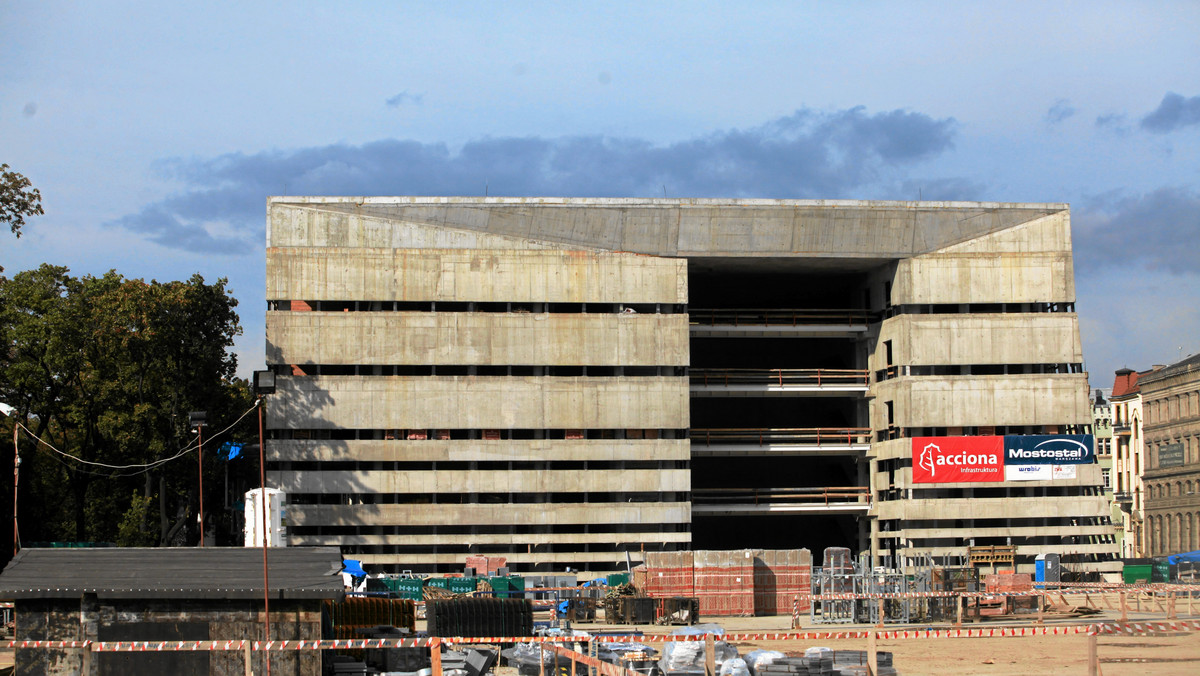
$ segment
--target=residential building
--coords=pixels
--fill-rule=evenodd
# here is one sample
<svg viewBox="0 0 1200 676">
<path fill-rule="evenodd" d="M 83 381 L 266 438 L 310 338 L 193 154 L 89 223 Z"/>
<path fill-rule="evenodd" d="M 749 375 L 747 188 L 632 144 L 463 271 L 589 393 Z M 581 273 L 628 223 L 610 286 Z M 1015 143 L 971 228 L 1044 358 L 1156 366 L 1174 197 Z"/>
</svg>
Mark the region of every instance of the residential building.
<svg viewBox="0 0 1200 676">
<path fill-rule="evenodd" d="M 1148 555 L 1157 556 L 1200 550 L 1200 417 L 1200 355 L 1192 355 L 1174 364 L 1156 369 L 1140 377 L 1139 386 L 1143 403 L 1146 465 L 1143 476 L 1146 495 L 1145 512 Z"/>
<path fill-rule="evenodd" d="M 1101 473 L 1092 451 L 1090 400 L 1078 334 L 1068 207 L 1062 204 L 557 198 L 278 198 L 269 200 L 267 238 L 267 353 L 279 390 L 267 400 L 268 483 L 289 493 L 288 534 L 293 544 L 334 545 L 376 570 L 459 571 L 469 555 L 505 556 L 512 571 L 613 570 L 651 550 L 843 547 L 870 553 L 876 565 L 966 560 L 969 546 L 1013 545 L 1018 570 L 1031 571 L 1038 554 L 1058 553 L 1068 569 L 1112 573 L 1120 566 Z M 1087 449 L 1047 452 L 1048 443 Z"/>
<path fill-rule="evenodd" d="M 1118 528 L 1122 520 L 1120 505 L 1113 499 L 1115 483 L 1112 418 L 1112 407 L 1110 401 L 1111 389 L 1095 388 L 1092 400 L 1092 427 L 1095 445 L 1097 463 L 1100 467 L 1104 489 L 1104 494 L 1110 502 L 1110 516 L 1117 530 L 1116 539 L 1119 548 L 1124 532 Z"/>
<path fill-rule="evenodd" d="M 1114 452 L 1114 501 L 1120 506 L 1122 520 L 1117 530 L 1122 534 L 1121 553 L 1122 558 L 1141 558 L 1147 556 L 1145 544 L 1144 521 L 1145 499 L 1142 475 L 1145 466 L 1142 421 L 1142 402 L 1138 381 L 1140 374 L 1132 369 L 1122 368 L 1116 372 L 1111 398 Z"/>
</svg>

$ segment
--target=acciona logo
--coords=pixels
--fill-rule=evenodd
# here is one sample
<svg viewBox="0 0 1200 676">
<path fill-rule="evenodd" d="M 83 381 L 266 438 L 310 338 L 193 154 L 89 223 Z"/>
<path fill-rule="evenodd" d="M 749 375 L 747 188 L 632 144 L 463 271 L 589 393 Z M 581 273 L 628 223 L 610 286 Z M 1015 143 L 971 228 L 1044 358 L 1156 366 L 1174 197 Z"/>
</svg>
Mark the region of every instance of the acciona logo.
<svg viewBox="0 0 1200 676">
<path fill-rule="evenodd" d="M 937 444 L 929 443 L 922 451 L 919 458 L 919 465 L 933 476 L 937 475 L 936 467 L 954 466 L 959 472 L 991 472 L 995 466 L 999 464 L 999 458 L 997 454 L 974 453 L 944 453 Z"/>
<path fill-rule="evenodd" d="M 924 447 L 919 457 L 919 466 L 930 474 L 931 477 L 936 477 L 936 465 L 934 459 L 935 454 L 940 455 L 941 451 L 940 447 L 935 444 L 931 443 Z"/>
<path fill-rule="evenodd" d="M 1004 470 L 1002 437 L 997 436 L 975 437 L 913 437 L 912 442 L 912 480 L 917 483 L 978 482 L 1003 481 Z"/>
</svg>

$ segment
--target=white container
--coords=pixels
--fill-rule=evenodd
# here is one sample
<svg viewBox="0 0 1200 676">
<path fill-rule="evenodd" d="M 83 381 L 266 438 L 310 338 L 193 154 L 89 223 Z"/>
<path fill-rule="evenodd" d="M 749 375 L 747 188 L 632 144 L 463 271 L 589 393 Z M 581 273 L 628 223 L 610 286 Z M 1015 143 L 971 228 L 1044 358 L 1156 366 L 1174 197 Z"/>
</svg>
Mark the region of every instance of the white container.
<svg viewBox="0 0 1200 676">
<path fill-rule="evenodd" d="M 282 547 L 287 545 L 286 493 L 280 489 L 266 488 L 266 517 L 267 547 Z M 262 500 L 260 493 L 265 489 L 253 489 L 245 493 L 245 547 L 262 547 L 262 542 L 262 518 L 261 514 Z"/>
</svg>

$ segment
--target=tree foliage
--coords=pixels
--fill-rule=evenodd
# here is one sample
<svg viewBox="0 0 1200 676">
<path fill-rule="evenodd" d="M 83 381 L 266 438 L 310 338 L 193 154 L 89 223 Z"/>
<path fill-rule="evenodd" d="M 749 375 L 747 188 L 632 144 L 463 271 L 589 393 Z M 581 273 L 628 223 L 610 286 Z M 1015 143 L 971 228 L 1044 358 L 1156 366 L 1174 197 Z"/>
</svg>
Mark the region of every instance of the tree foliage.
<svg viewBox="0 0 1200 676">
<path fill-rule="evenodd" d="M 9 223 L 12 232 L 19 238 L 27 216 L 42 215 L 44 212 L 41 203 L 40 191 L 33 187 L 28 178 L 10 169 L 8 164 L 0 164 L 0 224 Z"/>
<path fill-rule="evenodd" d="M 66 268 L 45 265 L 7 278 L 0 275 L 0 399 L 17 408 L 13 417 L 59 450 L 87 462 L 77 461 L 23 439 L 19 505 L 22 541 L 106 541 L 129 545 L 160 544 L 191 544 L 197 541 L 198 472 L 195 451 L 148 469 L 142 466 L 173 458 L 196 440 L 188 425 L 188 411 L 207 410 L 210 422 L 232 422 L 252 404 L 248 385 L 235 378 L 236 358 L 228 351 L 241 328 L 224 278 L 210 284 L 197 274 L 186 281 L 161 282 L 126 279 L 114 271 L 101 276 L 72 277 Z M 206 439 L 204 456 L 206 523 L 216 523 L 214 506 L 221 504 L 222 469 L 211 440 Z M 250 436 L 250 418 L 241 433 Z"/>
</svg>

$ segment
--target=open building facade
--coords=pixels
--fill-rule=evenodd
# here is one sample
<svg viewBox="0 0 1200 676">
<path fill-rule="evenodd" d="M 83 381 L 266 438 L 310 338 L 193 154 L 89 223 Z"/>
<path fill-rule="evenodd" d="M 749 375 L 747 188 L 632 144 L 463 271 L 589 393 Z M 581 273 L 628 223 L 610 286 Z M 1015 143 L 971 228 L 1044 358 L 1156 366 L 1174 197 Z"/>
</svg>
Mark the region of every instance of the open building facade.
<svg viewBox="0 0 1200 676">
<path fill-rule="evenodd" d="M 377 571 L 447 572 L 461 570 L 467 555 L 505 556 L 512 571 L 616 570 L 650 550 L 843 547 L 871 553 L 874 564 L 964 563 L 968 546 L 1014 545 L 1018 570 L 1030 571 L 1037 554 L 1058 553 L 1069 570 L 1116 571 L 1113 530 L 1094 452 L 1040 467 L 1032 449 L 1043 443 L 1090 443 L 1091 412 L 1077 323 L 1068 207 L 1058 204 L 739 200 L 286 197 L 269 200 L 267 237 L 267 356 L 279 389 L 266 401 L 268 484 L 287 491 L 290 544 L 335 545 Z"/>
</svg>

